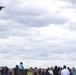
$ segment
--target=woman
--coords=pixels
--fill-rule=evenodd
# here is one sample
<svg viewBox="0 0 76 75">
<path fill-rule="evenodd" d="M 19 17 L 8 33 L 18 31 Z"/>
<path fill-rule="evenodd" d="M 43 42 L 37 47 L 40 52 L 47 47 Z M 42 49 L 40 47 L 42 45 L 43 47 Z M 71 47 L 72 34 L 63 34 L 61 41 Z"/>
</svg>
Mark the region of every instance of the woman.
<svg viewBox="0 0 76 75">
<path fill-rule="evenodd" d="M 33 75 L 39 75 L 37 67 L 35 67 L 33 73 Z"/>
</svg>

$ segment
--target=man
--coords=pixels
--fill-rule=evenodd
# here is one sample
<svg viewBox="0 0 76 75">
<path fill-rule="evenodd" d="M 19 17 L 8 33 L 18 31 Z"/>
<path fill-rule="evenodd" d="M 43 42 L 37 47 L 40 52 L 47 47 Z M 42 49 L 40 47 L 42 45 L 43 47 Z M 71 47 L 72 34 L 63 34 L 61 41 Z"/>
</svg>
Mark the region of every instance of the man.
<svg viewBox="0 0 76 75">
<path fill-rule="evenodd" d="M 19 69 L 24 69 L 23 63 L 21 62 L 20 61 Z"/>
<path fill-rule="evenodd" d="M 17 71 L 18 75 L 25 75 L 25 72 L 24 67 L 22 62 L 20 62 L 19 69 Z"/>
<path fill-rule="evenodd" d="M 70 75 L 70 72 L 67 68 L 66 70 L 66 66 L 64 65 L 62 70 L 61 71 L 61 75 Z"/>
</svg>

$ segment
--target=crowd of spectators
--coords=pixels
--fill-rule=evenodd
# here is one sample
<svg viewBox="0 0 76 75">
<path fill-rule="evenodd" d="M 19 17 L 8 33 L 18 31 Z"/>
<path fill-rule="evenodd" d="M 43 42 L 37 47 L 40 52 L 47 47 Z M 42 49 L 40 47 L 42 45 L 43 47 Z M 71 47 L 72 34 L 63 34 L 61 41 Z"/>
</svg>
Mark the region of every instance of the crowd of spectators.
<svg viewBox="0 0 76 75">
<path fill-rule="evenodd" d="M 6 66 L 4 67 L 0 67 L 0 75 L 76 75 L 76 68 L 74 67 L 70 68 L 65 66 L 67 65 L 62 66 L 64 67 L 53 66 L 55 67 L 49 67 L 45 69 L 35 67 L 35 68 L 30 67 L 30 68 L 25 69 L 22 62 L 20 62 L 20 64 L 15 66 L 15 67 L 11 69 Z"/>
</svg>

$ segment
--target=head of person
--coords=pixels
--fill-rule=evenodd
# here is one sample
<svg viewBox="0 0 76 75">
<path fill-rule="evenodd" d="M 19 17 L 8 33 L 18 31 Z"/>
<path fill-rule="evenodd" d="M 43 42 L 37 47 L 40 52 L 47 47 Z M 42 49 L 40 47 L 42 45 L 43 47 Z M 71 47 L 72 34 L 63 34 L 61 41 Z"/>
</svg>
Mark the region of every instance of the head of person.
<svg viewBox="0 0 76 75">
<path fill-rule="evenodd" d="M 53 70 L 53 67 L 51 67 L 50 70 Z"/>
<path fill-rule="evenodd" d="M 23 64 L 21 61 L 20 64 Z"/>
<path fill-rule="evenodd" d="M 65 70 L 66 66 L 66 65 L 64 65 L 63 67 Z"/>
<path fill-rule="evenodd" d="M 28 70 L 30 73 L 31 69 L 31 68 L 29 68 Z"/>
<path fill-rule="evenodd" d="M 54 69 L 58 69 L 57 65 L 56 67 L 55 65 Z"/>
</svg>

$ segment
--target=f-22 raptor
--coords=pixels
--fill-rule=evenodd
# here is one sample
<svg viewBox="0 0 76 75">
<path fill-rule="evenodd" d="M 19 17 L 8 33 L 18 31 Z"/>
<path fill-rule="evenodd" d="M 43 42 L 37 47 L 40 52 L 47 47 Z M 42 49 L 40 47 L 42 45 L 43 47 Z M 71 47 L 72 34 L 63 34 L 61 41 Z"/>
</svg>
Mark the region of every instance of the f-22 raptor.
<svg viewBox="0 0 76 75">
<path fill-rule="evenodd" d="M 0 11 L 5 7 L 1 6 L 0 6 Z"/>
</svg>

